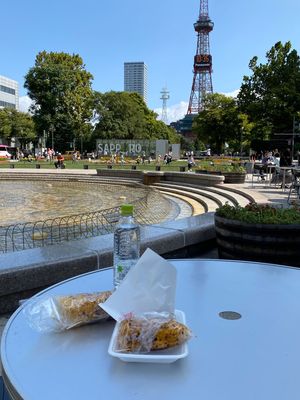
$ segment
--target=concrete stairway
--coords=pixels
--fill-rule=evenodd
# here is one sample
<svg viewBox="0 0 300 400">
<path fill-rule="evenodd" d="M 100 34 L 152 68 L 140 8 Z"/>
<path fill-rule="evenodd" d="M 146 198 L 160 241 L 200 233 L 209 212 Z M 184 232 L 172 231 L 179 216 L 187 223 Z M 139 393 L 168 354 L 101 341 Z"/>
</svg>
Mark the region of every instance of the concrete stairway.
<svg viewBox="0 0 300 400">
<path fill-rule="evenodd" d="M 163 194 L 184 196 L 186 200 L 190 199 L 199 203 L 204 208 L 206 212 L 215 211 L 220 206 L 226 203 L 233 205 L 239 205 L 243 206 L 254 200 L 252 196 L 240 190 L 230 187 L 230 188 L 224 185 L 212 187 L 195 187 L 189 184 L 182 185 L 181 183 L 165 183 L 161 182 L 151 186 L 162 192 Z"/>
<path fill-rule="evenodd" d="M 34 172 L 18 172 L 18 170 L 14 170 L 10 172 L 0 172 L 0 180 L 25 180 L 34 181 L 38 180 L 49 181 L 58 181 L 73 182 L 100 183 L 128 184 L 141 183 L 141 179 L 123 178 L 119 177 L 115 179 L 108 177 L 97 176 L 96 174 L 87 174 L 87 175 L 72 173 L 66 173 L 58 171 L 55 171 L 51 173 L 43 172 L 44 173 Z"/>
</svg>

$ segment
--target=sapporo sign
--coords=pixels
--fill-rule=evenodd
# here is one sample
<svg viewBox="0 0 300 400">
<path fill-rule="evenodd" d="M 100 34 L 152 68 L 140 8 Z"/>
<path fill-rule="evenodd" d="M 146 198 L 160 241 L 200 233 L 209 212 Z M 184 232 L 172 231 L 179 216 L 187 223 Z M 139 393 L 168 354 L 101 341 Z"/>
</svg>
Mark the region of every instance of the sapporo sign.
<svg viewBox="0 0 300 400">
<path fill-rule="evenodd" d="M 97 150 L 98 154 L 103 155 L 119 154 L 120 153 L 130 156 L 138 155 L 144 153 L 148 155 L 155 154 L 156 148 L 156 141 L 144 140 L 117 140 L 119 139 L 111 140 L 102 140 L 98 139 L 96 143 L 97 143 Z"/>
</svg>

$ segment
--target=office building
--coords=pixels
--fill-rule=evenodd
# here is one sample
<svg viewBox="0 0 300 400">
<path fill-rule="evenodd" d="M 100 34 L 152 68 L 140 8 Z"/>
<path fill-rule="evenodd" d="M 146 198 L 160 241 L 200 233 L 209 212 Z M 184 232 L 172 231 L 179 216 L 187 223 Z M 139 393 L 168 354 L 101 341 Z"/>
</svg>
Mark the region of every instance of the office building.
<svg viewBox="0 0 300 400">
<path fill-rule="evenodd" d="M 19 110 L 19 93 L 18 82 L 15 81 L 0 75 L 0 108 L 13 108 L 17 110 Z"/>
<path fill-rule="evenodd" d="M 124 62 L 124 91 L 131 92 L 135 92 L 140 94 L 144 100 L 147 104 L 147 65 L 143 62 Z"/>
</svg>

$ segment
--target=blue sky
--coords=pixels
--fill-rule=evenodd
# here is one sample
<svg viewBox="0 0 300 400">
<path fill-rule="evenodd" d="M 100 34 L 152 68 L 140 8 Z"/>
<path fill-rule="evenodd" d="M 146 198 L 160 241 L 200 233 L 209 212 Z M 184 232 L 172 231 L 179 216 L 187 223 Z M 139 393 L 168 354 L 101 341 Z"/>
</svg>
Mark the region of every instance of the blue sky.
<svg viewBox="0 0 300 400">
<path fill-rule="evenodd" d="M 1 2 L 0 74 L 16 80 L 20 83 L 20 95 L 25 96 L 26 92 L 23 87 L 25 74 L 34 64 L 36 54 L 40 51 L 61 51 L 81 54 L 87 68 L 94 76 L 93 88 L 98 91 L 123 90 L 123 62 L 128 61 L 144 61 L 148 66 L 148 105 L 152 110 L 161 108 L 160 91 L 166 84 L 170 92 L 169 109 L 169 120 L 173 120 L 183 115 L 186 110 L 191 88 L 193 60 L 196 49 L 196 35 L 192 26 L 198 17 L 200 0 L 71 0 L 43 0 L 16 0 Z M 300 53 L 300 0 L 209 0 L 209 14 L 215 25 L 214 30 L 210 35 L 210 44 L 213 61 L 213 86 L 215 92 L 230 93 L 240 88 L 243 76 L 249 73 L 248 62 L 256 54 L 261 62 L 265 62 L 265 53 L 278 41 L 291 41 L 294 48 Z"/>
</svg>

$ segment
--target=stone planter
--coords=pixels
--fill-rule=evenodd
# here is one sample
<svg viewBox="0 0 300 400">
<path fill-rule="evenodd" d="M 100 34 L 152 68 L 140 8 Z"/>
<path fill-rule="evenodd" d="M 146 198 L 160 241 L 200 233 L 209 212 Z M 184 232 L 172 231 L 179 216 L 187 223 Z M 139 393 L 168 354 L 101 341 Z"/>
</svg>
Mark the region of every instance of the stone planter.
<svg viewBox="0 0 300 400">
<path fill-rule="evenodd" d="M 257 261 L 269 263 L 281 264 L 300 267 L 300 225 L 258 224 L 250 224 L 235 220 L 231 220 L 215 215 L 215 224 L 217 243 L 220 258 Z"/>
<path fill-rule="evenodd" d="M 222 175 L 224 174 L 220 171 L 209 171 L 208 173 L 212 175 Z"/>
<path fill-rule="evenodd" d="M 245 182 L 246 174 L 245 172 L 223 172 L 222 174 L 225 178 L 224 183 L 243 183 Z"/>
<path fill-rule="evenodd" d="M 146 185 L 152 185 L 156 183 L 159 183 L 163 174 L 162 172 L 153 172 L 149 171 L 143 173 L 143 184 Z"/>
</svg>

